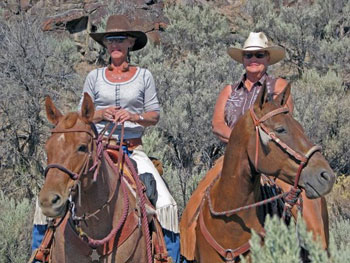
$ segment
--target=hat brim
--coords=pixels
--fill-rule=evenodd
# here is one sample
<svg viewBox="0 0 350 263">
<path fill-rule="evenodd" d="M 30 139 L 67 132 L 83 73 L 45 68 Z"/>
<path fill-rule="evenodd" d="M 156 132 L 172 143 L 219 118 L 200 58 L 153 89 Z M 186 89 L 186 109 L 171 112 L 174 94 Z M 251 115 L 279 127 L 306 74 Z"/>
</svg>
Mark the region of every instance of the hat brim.
<svg viewBox="0 0 350 263">
<path fill-rule="evenodd" d="M 227 53 L 236 61 L 242 64 L 243 64 L 243 53 L 249 51 L 265 51 L 269 52 L 269 57 L 270 57 L 269 61 L 269 65 L 275 64 L 285 58 L 285 49 L 279 46 L 273 46 L 265 48 L 253 47 L 243 49 L 232 47 L 227 48 Z"/>
<path fill-rule="evenodd" d="M 120 31 L 116 32 L 107 32 L 95 33 L 91 33 L 89 34 L 91 38 L 92 38 L 101 45 L 106 48 L 106 47 L 103 42 L 105 36 L 112 35 L 119 36 L 129 36 L 135 38 L 135 43 L 133 47 L 132 47 L 130 51 L 134 51 L 142 49 L 147 43 L 148 39 L 147 40 L 147 36 L 144 32 L 140 31 Z"/>
</svg>

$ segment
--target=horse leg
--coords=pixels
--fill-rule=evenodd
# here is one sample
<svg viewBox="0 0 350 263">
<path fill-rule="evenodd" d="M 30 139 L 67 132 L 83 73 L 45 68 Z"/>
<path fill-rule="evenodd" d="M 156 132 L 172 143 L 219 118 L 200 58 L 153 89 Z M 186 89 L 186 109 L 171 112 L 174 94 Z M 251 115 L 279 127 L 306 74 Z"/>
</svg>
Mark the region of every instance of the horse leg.
<svg viewBox="0 0 350 263">
<path fill-rule="evenodd" d="M 321 243 L 323 248 L 326 249 L 328 248 L 329 236 L 329 226 L 327 206 L 325 198 L 323 197 L 315 199 L 311 199 L 307 198 L 303 190 L 301 194 L 303 201 L 303 218 L 305 221 L 308 230 L 313 232 L 314 240 L 319 240 Z M 290 185 L 277 179 L 276 184 L 285 192 L 290 190 Z M 297 210 L 295 207 L 292 209 L 292 213 L 295 218 L 297 217 Z"/>
</svg>

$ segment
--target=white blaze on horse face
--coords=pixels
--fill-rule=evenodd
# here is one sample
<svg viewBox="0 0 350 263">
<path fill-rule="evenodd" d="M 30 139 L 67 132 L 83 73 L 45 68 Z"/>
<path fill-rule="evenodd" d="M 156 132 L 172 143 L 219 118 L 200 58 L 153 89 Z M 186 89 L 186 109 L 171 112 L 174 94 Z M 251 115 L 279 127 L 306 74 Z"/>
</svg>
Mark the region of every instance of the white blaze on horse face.
<svg viewBox="0 0 350 263">
<path fill-rule="evenodd" d="M 271 139 L 271 138 L 265 131 L 264 132 L 260 126 L 257 128 L 259 129 L 259 133 L 261 140 L 261 141 L 266 148 L 268 143 Z"/>
<path fill-rule="evenodd" d="M 58 141 L 63 141 L 61 142 L 65 141 L 65 134 L 63 133 L 59 136 Z"/>
</svg>

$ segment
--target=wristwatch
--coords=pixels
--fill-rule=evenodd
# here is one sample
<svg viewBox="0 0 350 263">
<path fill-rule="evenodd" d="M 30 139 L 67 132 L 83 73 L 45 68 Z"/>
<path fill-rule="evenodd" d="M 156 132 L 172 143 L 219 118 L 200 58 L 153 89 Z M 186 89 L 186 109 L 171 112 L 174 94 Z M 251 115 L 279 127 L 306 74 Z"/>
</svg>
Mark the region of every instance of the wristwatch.
<svg viewBox="0 0 350 263">
<path fill-rule="evenodd" d="M 139 116 L 139 121 L 142 120 L 140 121 L 144 120 L 144 118 L 140 113 Z"/>
</svg>

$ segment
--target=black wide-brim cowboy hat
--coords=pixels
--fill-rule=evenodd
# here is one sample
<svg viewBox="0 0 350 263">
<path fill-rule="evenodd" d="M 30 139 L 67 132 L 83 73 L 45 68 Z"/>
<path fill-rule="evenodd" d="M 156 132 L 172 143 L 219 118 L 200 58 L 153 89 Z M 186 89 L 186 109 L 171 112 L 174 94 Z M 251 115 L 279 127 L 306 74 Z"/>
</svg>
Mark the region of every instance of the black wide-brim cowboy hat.
<svg viewBox="0 0 350 263">
<path fill-rule="evenodd" d="M 133 30 L 130 22 L 126 16 L 122 15 L 111 15 L 108 19 L 106 25 L 106 31 L 98 33 L 90 33 L 90 36 L 97 42 L 104 47 L 106 47 L 103 41 L 106 36 L 127 36 L 135 38 L 135 42 L 133 46 L 129 51 L 134 51 L 142 49 L 147 43 L 147 35 L 141 31 Z"/>
</svg>

